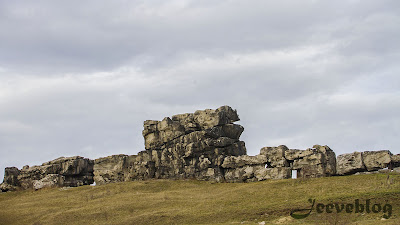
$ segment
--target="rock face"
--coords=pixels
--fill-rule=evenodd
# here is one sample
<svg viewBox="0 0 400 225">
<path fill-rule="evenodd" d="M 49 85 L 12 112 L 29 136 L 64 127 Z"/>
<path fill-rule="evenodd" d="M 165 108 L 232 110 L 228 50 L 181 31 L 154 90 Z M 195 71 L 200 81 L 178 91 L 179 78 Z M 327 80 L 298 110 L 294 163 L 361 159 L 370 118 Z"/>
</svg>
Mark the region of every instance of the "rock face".
<svg viewBox="0 0 400 225">
<path fill-rule="evenodd" d="M 20 170 L 14 167 L 6 168 L 4 183 L 14 188 L 29 189 L 31 188 L 38 189 L 45 187 L 51 187 L 58 186 L 56 187 L 70 186 L 74 187 L 93 183 L 93 169 L 94 161 L 82 157 L 76 156 L 67 158 L 63 157 L 44 163 L 40 166 L 35 166 L 31 167 L 27 166 Z"/>
</svg>

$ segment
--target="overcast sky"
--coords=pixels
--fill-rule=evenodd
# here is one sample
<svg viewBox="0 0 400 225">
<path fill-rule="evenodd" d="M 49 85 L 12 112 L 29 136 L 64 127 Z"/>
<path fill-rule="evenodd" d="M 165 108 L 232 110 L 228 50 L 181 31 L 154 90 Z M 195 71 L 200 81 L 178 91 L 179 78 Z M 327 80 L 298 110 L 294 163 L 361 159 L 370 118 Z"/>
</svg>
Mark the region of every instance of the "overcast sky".
<svg viewBox="0 0 400 225">
<path fill-rule="evenodd" d="M 291 1 L 189 1 L 184 0 L 168 1 L 53 1 L 12 1 L 0 0 L 0 178 L 7 166 L 37 165 L 61 156 L 78 155 L 94 159 L 114 154 L 135 154 L 145 148 L 142 133 L 144 119 L 160 120 L 167 116 L 227 105 L 237 110 L 245 130 L 241 138 L 245 141 L 249 156 L 258 154 L 261 147 L 285 144 L 290 148 L 305 149 L 315 144 L 328 145 L 338 154 L 356 151 L 388 149 L 395 154 L 400 154 L 400 1 L 378 0 L 319 1 L 315 0 Z"/>
</svg>

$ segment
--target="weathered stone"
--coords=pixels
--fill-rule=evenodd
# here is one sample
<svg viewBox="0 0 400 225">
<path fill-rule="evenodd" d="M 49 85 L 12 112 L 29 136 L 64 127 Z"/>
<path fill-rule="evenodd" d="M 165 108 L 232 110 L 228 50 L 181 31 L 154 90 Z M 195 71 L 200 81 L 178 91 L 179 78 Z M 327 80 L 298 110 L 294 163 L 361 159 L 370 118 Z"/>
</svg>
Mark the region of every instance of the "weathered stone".
<svg viewBox="0 0 400 225">
<path fill-rule="evenodd" d="M 39 166 L 24 166 L 22 170 L 18 170 L 17 168 L 6 168 L 5 173 L 5 182 L 8 185 L 3 185 L 10 189 L 10 186 L 26 189 L 33 188 L 38 189 L 43 187 L 58 186 L 76 186 L 85 185 L 93 183 L 93 161 L 79 156 L 73 157 L 63 157 L 44 163 Z"/>
<path fill-rule="evenodd" d="M 233 123 L 234 122 L 239 121 L 239 118 L 235 109 L 234 111 L 231 107 L 227 106 L 223 106 L 215 110 L 210 109 L 202 110 L 197 110 L 194 114 L 194 120 L 201 128 L 202 129 L 208 129 L 216 126 Z"/>
<path fill-rule="evenodd" d="M 251 166 L 246 166 L 238 168 L 228 169 L 225 170 L 225 177 L 224 177 L 227 182 L 243 182 L 256 181 L 257 179 L 255 176 L 255 172 L 258 170 L 263 168 L 263 166 L 254 166 L 249 165 Z"/>
<path fill-rule="evenodd" d="M 300 159 L 307 156 L 311 155 L 315 153 L 316 152 L 311 149 L 304 150 L 294 149 L 287 149 L 284 156 L 286 159 L 287 160 L 291 160 Z"/>
<path fill-rule="evenodd" d="M 1 192 L 15 191 L 19 188 L 16 186 L 15 186 L 5 183 L 1 183 L 3 184 L 0 184 L 0 188 Z"/>
<path fill-rule="evenodd" d="M 337 167 L 336 169 L 337 164 L 336 159 L 336 155 L 334 151 L 327 146 L 315 145 L 312 147 L 317 150 L 319 152 L 323 153 L 324 155 L 325 160 L 323 164 L 325 165 L 325 174 L 328 175 L 335 175 L 337 171 Z"/>
<path fill-rule="evenodd" d="M 388 167 L 392 159 L 391 158 L 392 155 L 390 151 L 386 150 L 383 150 L 379 151 L 364 151 L 362 154 L 363 162 L 365 166 L 368 171 L 373 171 L 384 168 Z"/>
<path fill-rule="evenodd" d="M 258 181 L 260 181 L 270 179 L 287 179 L 291 177 L 291 169 L 287 167 L 278 167 L 274 168 L 261 168 L 257 170 L 256 169 L 255 176 Z"/>
<path fill-rule="evenodd" d="M 4 177 L 4 181 L 2 182 L 12 186 L 19 186 L 18 175 L 19 177 L 20 171 L 18 168 L 14 167 L 7 167 L 6 169 L 5 167 Z"/>
<path fill-rule="evenodd" d="M 337 164 L 336 168 L 338 176 L 339 175 L 346 175 L 353 174 L 357 172 L 362 172 L 366 171 L 365 164 L 364 166 L 362 154 L 361 152 L 355 152 L 353 153 L 343 154 L 338 156 L 337 159 Z"/>
<path fill-rule="evenodd" d="M 47 174 L 45 177 L 40 180 L 33 180 L 32 184 L 34 189 L 36 190 L 44 188 L 53 187 L 60 187 L 64 186 L 65 177 L 59 174 Z"/>
<path fill-rule="evenodd" d="M 112 182 L 120 182 L 128 180 L 129 174 L 129 167 L 133 162 L 132 156 L 124 155 L 113 155 L 107 157 L 96 159 L 94 162 L 94 180 L 96 183 L 96 185 L 106 184 Z"/>
<path fill-rule="evenodd" d="M 336 156 L 334 152 L 327 146 L 315 145 L 313 147 L 306 150 L 290 149 L 283 145 L 282 145 L 278 147 L 265 147 L 260 150 L 260 155 L 265 155 L 268 159 L 267 166 L 273 168 L 278 167 L 282 167 L 289 168 L 292 170 L 297 170 L 299 177 L 314 177 L 331 176 L 336 174 Z"/>
<path fill-rule="evenodd" d="M 250 156 L 246 155 L 242 155 L 240 156 L 231 156 L 225 157 L 224 162 L 223 160 L 222 168 L 235 168 L 242 167 L 246 165 L 264 165 L 268 162 L 268 158 L 264 155 Z"/>
<path fill-rule="evenodd" d="M 400 167 L 400 154 L 396 154 L 398 155 L 393 155 L 391 156 L 391 160 L 390 167 L 393 168 Z"/>
<path fill-rule="evenodd" d="M 289 165 L 285 157 L 285 152 L 290 149 L 288 149 L 287 146 L 283 145 L 281 145 L 277 147 L 263 147 L 260 151 L 260 155 L 263 155 L 267 157 L 268 159 L 269 166 L 274 167 L 285 167 L 289 166 Z"/>
</svg>

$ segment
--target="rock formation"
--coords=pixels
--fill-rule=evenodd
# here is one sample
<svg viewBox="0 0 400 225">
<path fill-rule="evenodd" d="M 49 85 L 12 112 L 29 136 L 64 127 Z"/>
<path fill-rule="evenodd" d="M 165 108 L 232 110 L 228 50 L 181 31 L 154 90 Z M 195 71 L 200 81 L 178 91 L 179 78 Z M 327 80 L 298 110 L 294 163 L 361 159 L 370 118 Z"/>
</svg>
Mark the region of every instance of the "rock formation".
<svg viewBox="0 0 400 225">
<path fill-rule="evenodd" d="M 226 181 L 240 182 L 249 181 L 259 181 L 269 179 L 284 179 L 291 178 L 293 170 L 296 170 L 297 176 L 305 178 L 312 177 L 322 177 L 335 175 L 336 171 L 336 160 L 335 153 L 327 146 L 314 145 L 313 147 L 306 150 L 289 149 L 284 145 L 276 147 L 265 147 L 260 150 L 260 154 L 256 156 L 249 156 L 245 155 L 237 157 L 233 156 L 225 158 L 222 166 L 224 169 Z"/>
<path fill-rule="evenodd" d="M 386 172 L 400 166 L 400 155 L 393 155 L 388 150 L 359 152 L 340 155 L 336 158 L 335 153 L 327 146 L 316 145 L 305 150 L 290 149 L 284 145 L 276 147 L 265 147 L 260 150 L 260 154 L 253 156 L 246 155 L 245 143 L 239 139 L 244 129 L 241 125 L 233 123 L 240 120 L 237 112 L 227 105 L 214 110 L 209 109 L 167 117 L 160 121 L 148 120 L 144 122 L 143 134 L 145 149 L 136 155 L 114 155 L 93 160 L 77 156 L 66 158 L 62 157 L 38 166 L 25 166 L 20 170 L 15 167 L 9 167 L 5 169 L 4 181 L 0 186 L 1 191 L 33 188 L 38 189 L 46 187 L 58 187 L 87 185 L 92 183 L 101 184 L 138 180 L 157 179 L 186 179 L 209 180 L 219 182 L 247 182 L 271 179 L 284 179 L 291 178 L 293 170 L 301 178 L 343 175 L 377 172 Z M 390 169 L 381 170 L 386 167 Z"/>
<path fill-rule="evenodd" d="M 400 155 L 393 155 L 390 151 L 386 150 L 381 150 L 379 151 L 371 151 L 357 152 L 339 155 L 337 158 L 337 175 L 348 175 L 362 172 L 366 172 L 377 171 L 381 169 L 388 168 L 392 169 L 396 167 L 400 167 Z"/>
<path fill-rule="evenodd" d="M 95 160 L 95 179 L 96 183 L 104 183 L 121 181 L 126 180 L 140 180 L 156 178 L 173 179 L 180 179 L 193 178 L 201 180 L 213 180 L 220 181 L 224 180 L 224 175 L 221 166 L 225 157 L 230 156 L 238 156 L 247 154 L 244 142 L 239 140 L 240 136 L 244 129 L 243 127 L 233 123 L 239 120 L 237 112 L 228 106 L 223 106 L 215 110 L 208 109 L 204 110 L 199 110 L 194 113 L 181 114 L 165 118 L 161 121 L 150 120 L 144 121 L 144 127 L 143 134 L 145 142 L 145 150 L 140 152 L 135 156 L 113 156 Z"/>
<path fill-rule="evenodd" d="M 40 166 L 35 166 L 31 167 L 27 166 L 20 170 L 14 167 L 6 168 L 4 181 L 1 187 L 2 191 L 13 190 L 20 188 L 21 189 L 29 189 L 31 188 L 38 189 L 46 187 L 58 187 L 69 186 L 74 187 L 93 183 L 93 169 L 94 161 L 82 157 L 76 156 L 74 157 L 63 157 L 44 163 Z"/>
</svg>

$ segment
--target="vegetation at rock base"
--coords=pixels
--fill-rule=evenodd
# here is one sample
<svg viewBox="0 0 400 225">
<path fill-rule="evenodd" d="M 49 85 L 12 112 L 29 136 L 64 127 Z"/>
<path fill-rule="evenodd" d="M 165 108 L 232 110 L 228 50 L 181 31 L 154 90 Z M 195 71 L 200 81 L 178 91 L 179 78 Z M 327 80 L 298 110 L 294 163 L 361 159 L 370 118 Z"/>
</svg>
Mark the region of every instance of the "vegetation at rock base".
<svg viewBox="0 0 400 225">
<path fill-rule="evenodd" d="M 0 193 L 0 224 L 258 224 L 263 221 L 267 224 L 400 224 L 400 174 L 370 174 L 366 175 L 331 177 L 306 179 L 272 180 L 250 183 L 214 183 L 206 181 L 186 180 L 157 180 L 126 182 L 109 184 L 101 186 L 85 186 L 74 188 L 47 188 L 36 191 L 28 190 L 17 192 Z M 301 220 L 290 217 L 290 211 L 294 209 L 302 209 L 310 207 L 309 199 L 315 199 L 316 203 L 328 204 L 333 203 L 354 203 L 356 198 L 363 202 L 371 198 L 371 203 L 388 204 L 392 205 L 392 214 L 388 220 L 383 218 L 384 213 L 335 213 L 317 213 L 315 208 L 307 218 Z"/>
</svg>

